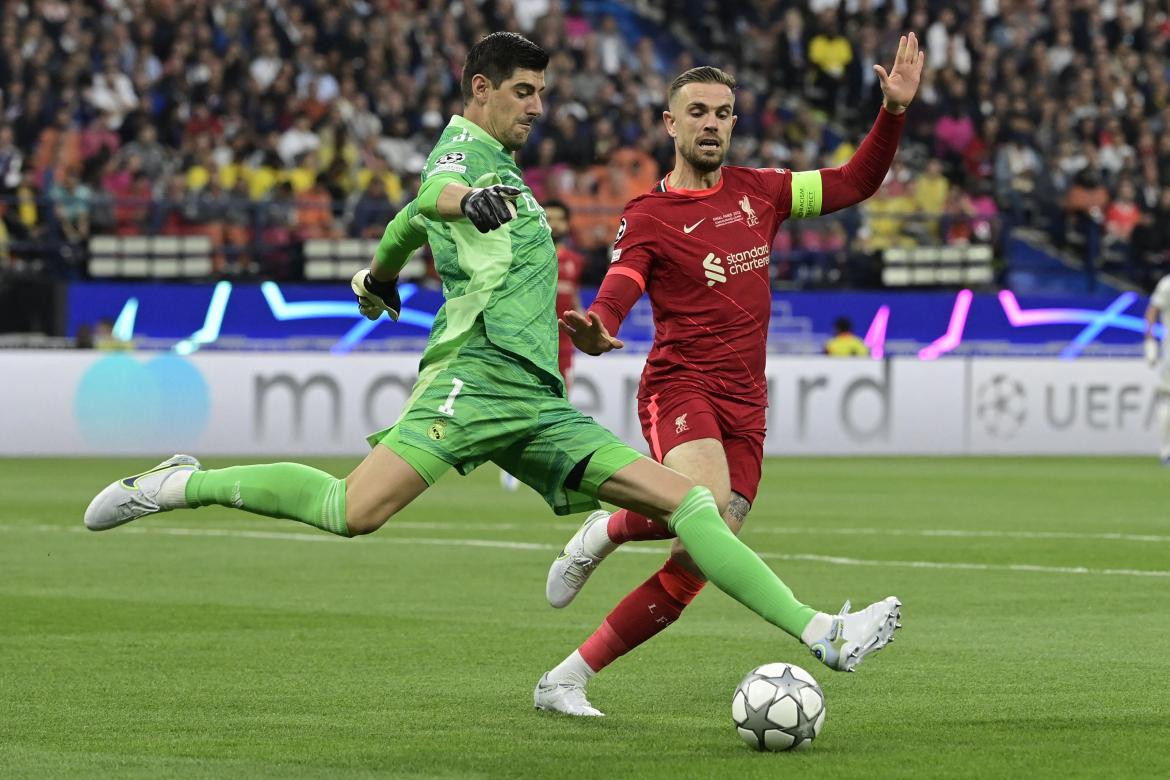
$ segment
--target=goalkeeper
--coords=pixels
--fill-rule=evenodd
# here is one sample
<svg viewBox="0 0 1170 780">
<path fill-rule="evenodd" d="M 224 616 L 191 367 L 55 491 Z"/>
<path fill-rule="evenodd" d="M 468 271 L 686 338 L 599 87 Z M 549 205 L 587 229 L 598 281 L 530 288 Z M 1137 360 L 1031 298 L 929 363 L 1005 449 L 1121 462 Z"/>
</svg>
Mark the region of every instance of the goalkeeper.
<svg viewBox="0 0 1170 780">
<path fill-rule="evenodd" d="M 726 528 L 711 493 L 684 476 L 640 455 L 567 402 L 557 361 L 558 333 L 554 310 L 557 276 L 557 254 L 542 210 L 524 184 L 514 158 L 541 114 L 547 53 L 520 35 L 494 32 L 469 50 L 462 77 L 465 115 L 453 117 L 428 158 L 418 198 L 391 221 L 369 270 L 357 274 L 353 283 L 366 316 L 397 315 L 399 304 L 393 281 L 411 251 L 429 241 L 446 296 L 421 360 L 419 378 L 396 424 L 367 438 L 373 449 L 345 480 L 301 464 L 281 463 L 202 470 L 196 459 L 179 454 L 146 472 L 114 482 L 94 498 L 85 513 L 85 526 L 102 531 L 159 511 L 217 505 L 298 521 L 344 537 L 374 532 L 452 467 L 465 475 L 489 459 L 539 492 L 558 515 L 596 509 L 601 499 L 646 516 L 675 532 L 709 581 L 796 638 L 811 628 L 840 634 L 840 622 L 798 601 L 779 578 Z M 844 630 L 876 633 L 879 625 Z M 865 644 L 868 635 L 845 638 Z"/>
</svg>

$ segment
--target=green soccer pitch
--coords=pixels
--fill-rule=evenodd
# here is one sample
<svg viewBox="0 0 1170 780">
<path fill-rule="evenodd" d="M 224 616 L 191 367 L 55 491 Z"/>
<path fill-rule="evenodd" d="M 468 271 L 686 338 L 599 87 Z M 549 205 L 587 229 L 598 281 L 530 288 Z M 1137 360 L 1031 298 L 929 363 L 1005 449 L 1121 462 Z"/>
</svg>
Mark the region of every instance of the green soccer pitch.
<svg viewBox="0 0 1170 780">
<path fill-rule="evenodd" d="M 546 568 L 580 518 L 555 518 L 529 489 L 506 493 L 490 465 L 465 479 L 453 474 L 374 536 L 345 541 L 297 524 L 213 508 L 162 515 L 97 535 L 82 529 L 82 513 L 91 496 L 115 478 L 152 466 L 153 460 L 0 460 L 0 773 L 7 777 L 103 776 L 677 778 L 980 776 L 1154 776 L 1170 774 L 1170 473 L 1150 459 L 771 459 L 744 537 L 807 603 L 835 612 L 846 597 L 858 606 L 894 593 L 905 603 L 899 640 L 848 676 L 821 668 L 805 649 L 710 587 L 671 629 L 595 678 L 589 696 L 608 717 L 578 720 L 532 710 L 532 690 L 540 674 L 573 649 L 621 597 L 660 565 L 665 544 L 633 545 L 609 559 L 569 609 L 553 611 L 543 599 Z M 811 748 L 792 754 L 757 754 L 746 748 L 731 726 L 730 701 L 737 682 L 753 666 L 772 661 L 793 662 L 813 672 L 827 696 L 828 722 Z M 354 462 L 330 458 L 313 464 L 343 474 Z"/>
</svg>

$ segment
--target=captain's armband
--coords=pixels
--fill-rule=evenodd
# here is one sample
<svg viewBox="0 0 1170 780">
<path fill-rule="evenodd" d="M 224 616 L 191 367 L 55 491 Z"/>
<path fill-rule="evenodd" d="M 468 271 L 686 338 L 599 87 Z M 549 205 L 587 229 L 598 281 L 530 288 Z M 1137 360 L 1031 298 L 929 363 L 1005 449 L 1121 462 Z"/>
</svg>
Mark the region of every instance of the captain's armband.
<svg viewBox="0 0 1170 780">
<path fill-rule="evenodd" d="M 791 178 L 791 203 L 790 216 L 796 219 L 819 216 L 821 212 L 823 197 L 822 178 L 819 170 L 809 171 L 793 172 Z"/>
</svg>

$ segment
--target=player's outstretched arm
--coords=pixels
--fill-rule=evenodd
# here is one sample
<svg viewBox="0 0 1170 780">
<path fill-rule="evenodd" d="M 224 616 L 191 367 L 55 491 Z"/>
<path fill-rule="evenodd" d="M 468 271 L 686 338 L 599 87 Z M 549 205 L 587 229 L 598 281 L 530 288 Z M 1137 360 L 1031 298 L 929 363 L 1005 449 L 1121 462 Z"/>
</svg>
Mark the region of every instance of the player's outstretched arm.
<svg viewBox="0 0 1170 780">
<path fill-rule="evenodd" d="M 599 355 L 615 349 L 622 349 L 625 343 L 610 335 L 597 313 L 590 311 L 583 314 L 579 311 L 570 310 L 565 312 L 559 320 L 560 329 L 569 334 L 577 348 L 590 355 Z"/>
<path fill-rule="evenodd" d="M 377 320 L 385 311 L 395 322 L 400 315 L 401 301 L 396 286 L 398 275 L 412 254 L 427 241 L 427 235 L 417 198 L 401 210 L 387 226 L 371 261 L 369 268 L 358 271 L 351 280 L 351 288 L 357 297 L 360 314 L 371 320 Z"/>
<path fill-rule="evenodd" d="M 873 66 L 879 78 L 884 96 L 883 107 L 871 130 L 848 162 L 840 167 L 793 173 L 790 214 L 794 218 L 811 217 L 830 213 L 864 201 L 877 191 L 890 168 L 900 140 L 906 110 L 918 90 L 925 57 L 913 32 L 901 38 L 894 62 L 888 73 L 880 63 Z"/>
</svg>

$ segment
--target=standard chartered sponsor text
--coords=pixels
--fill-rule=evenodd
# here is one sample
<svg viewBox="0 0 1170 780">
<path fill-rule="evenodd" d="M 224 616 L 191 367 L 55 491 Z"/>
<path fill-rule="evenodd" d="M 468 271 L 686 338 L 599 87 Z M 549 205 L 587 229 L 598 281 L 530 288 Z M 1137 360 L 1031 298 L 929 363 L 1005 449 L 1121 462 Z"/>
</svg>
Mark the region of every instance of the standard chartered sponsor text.
<svg viewBox="0 0 1170 780">
<path fill-rule="evenodd" d="M 730 253 L 726 256 L 726 266 L 728 274 L 733 275 L 747 272 L 765 267 L 770 263 L 770 248 L 765 244 L 742 252 Z"/>
</svg>

